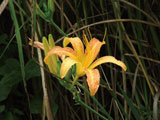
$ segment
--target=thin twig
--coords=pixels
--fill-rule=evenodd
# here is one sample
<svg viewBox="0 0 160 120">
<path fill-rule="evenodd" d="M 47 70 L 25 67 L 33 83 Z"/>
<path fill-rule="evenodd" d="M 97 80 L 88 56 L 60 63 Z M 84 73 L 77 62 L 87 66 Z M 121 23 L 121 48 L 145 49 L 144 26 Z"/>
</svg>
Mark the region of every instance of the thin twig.
<svg viewBox="0 0 160 120">
<path fill-rule="evenodd" d="M 1 15 L 7 5 L 9 0 L 3 0 L 3 1 L 0 6 L 0 15 Z"/>
<path fill-rule="evenodd" d="M 155 94 L 154 98 L 153 107 L 153 120 L 158 120 L 158 101 L 160 97 L 160 90 Z"/>
<path fill-rule="evenodd" d="M 101 24 L 110 23 L 125 22 L 131 22 L 140 23 L 153 26 L 155 27 L 159 27 L 160 29 L 160 24 L 157 23 L 157 24 L 151 22 L 143 21 L 145 20 L 131 19 L 113 19 L 109 20 L 105 20 L 93 23 L 94 24 L 89 24 L 82 27 L 74 31 L 67 34 L 67 36 L 69 36 L 76 33 L 77 32 L 87 28 L 90 27 Z M 63 37 L 62 37 L 56 41 L 55 44 L 63 40 L 65 38 Z"/>
</svg>

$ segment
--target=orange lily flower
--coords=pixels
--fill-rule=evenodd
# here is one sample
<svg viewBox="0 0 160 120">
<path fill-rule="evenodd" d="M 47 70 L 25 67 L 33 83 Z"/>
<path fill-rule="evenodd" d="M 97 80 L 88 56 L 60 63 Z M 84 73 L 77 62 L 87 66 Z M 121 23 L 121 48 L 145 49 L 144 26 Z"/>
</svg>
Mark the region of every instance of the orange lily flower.
<svg viewBox="0 0 160 120">
<path fill-rule="evenodd" d="M 95 60 L 99 52 L 102 45 L 105 44 L 105 41 L 101 42 L 98 39 L 94 38 L 92 38 L 89 42 L 87 39 L 85 34 L 84 37 L 85 49 L 84 51 L 84 46 L 80 38 L 79 37 L 75 37 L 71 38 L 65 37 L 63 43 L 63 48 L 59 46 L 56 46 L 51 49 L 48 53 L 44 60 L 47 65 L 47 60 L 50 55 L 56 54 L 59 56 L 64 58 L 61 65 L 60 74 L 61 78 L 64 78 L 67 73 L 71 67 L 75 64 L 76 64 L 76 74 L 77 74 L 73 82 L 73 83 L 80 77 L 86 74 L 87 78 L 87 82 L 89 87 L 89 89 L 91 96 L 94 96 L 97 91 L 99 87 L 100 81 L 100 74 L 98 69 L 96 69 L 94 68 L 103 63 L 109 63 L 107 62 L 113 63 L 123 68 L 124 71 L 126 71 L 126 65 L 122 62 L 116 59 L 112 56 L 105 56 Z M 65 47 L 70 43 L 71 43 L 73 47 L 73 49 L 69 47 Z M 65 56 L 67 57 L 64 57 Z"/>
</svg>

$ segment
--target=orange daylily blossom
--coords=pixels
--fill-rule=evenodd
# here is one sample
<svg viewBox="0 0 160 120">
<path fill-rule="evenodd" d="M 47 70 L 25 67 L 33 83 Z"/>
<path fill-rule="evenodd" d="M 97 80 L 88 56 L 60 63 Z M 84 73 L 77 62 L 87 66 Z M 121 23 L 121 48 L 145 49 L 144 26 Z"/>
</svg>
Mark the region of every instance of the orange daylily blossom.
<svg viewBox="0 0 160 120">
<path fill-rule="evenodd" d="M 85 46 L 85 50 L 84 51 L 84 46 L 80 38 L 79 37 L 75 37 L 71 38 L 65 37 L 63 43 L 63 48 L 59 46 L 56 46 L 51 49 L 48 53 L 44 60 L 47 65 L 47 60 L 50 55 L 56 54 L 62 58 L 62 57 L 64 58 L 61 65 L 60 73 L 60 77 L 63 79 L 71 67 L 75 64 L 76 64 L 76 74 L 77 74 L 73 82 L 75 82 L 78 78 L 79 77 L 84 76 L 86 73 L 87 78 L 87 82 L 89 87 L 89 89 L 91 96 L 94 96 L 97 91 L 99 87 L 100 81 L 100 75 L 99 70 L 94 67 L 96 67 L 101 64 L 104 63 L 113 63 L 123 68 L 124 71 L 126 71 L 126 65 L 122 62 L 116 59 L 112 56 L 105 56 L 95 60 L 99 52 L 102 45 L 105 44 L 105 41 L 100 42 L 98 39 L 94 38 L 92 38 L 89 42 L 87 39 L 86 35 L 83 36 Z M 73 50 L 71 47 L 67 47 L 67 46 L 70 42 L 71 43 L 73 47 Z M 65 56 L 67 57 L 64 57 Z"/>
</svg>

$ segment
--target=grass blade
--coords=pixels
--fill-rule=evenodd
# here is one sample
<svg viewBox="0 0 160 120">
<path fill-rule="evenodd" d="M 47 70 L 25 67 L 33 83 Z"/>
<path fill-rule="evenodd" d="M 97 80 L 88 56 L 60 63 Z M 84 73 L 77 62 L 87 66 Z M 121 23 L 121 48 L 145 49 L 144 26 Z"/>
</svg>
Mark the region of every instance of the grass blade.
<svg viewBox="0 0 160 120">
<path fill-rule="evenodd" d="M 26 93 L 28 104 L 29 102 L 29 96 L 27 90 L 27 85 L 25 79 L 25 72 L 24 63 L 24 59 L 22 45 L 22 41 L 19 29 L 19 26 L 15 12 L 14 5 L 13 6 L 13 1 L 11 0 L 9 0 L 9 5 L 11 16 L 12 19 L 15 27 L 16 36 L 18 45 L 18 49 L 20 64 L 21 70 L 22 80 L 23 78 L 24 89 Z M 29 114 L 30 120 L 32 119 L 31 114 L 30 112 Z M 30 106 L 29 107 L 30 109 Z"/>
</svg>

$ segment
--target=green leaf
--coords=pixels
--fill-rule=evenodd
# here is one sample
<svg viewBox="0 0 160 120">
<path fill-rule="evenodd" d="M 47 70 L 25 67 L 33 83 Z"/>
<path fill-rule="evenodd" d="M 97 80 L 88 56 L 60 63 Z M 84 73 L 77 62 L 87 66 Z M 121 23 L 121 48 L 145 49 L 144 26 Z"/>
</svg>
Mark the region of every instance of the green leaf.
<svg viewBox="0 0 160 120">
<path fill-rule="evenodd" d="M 26 80 L 29 80 L 31 78 L 40 76 L 40 67 L 32 60 L 30 60 L 30 62 L 29 60 L 25 66 L 25 72 Z"/>
<path fill-rule="evenodd" d="M 4 65 L 1 67 L 0 68 L 0 75 L 2 75 L 3 76 L 1 80 L 0 81 L 0 101 L 1 101 L 5 100 L 8 96 L 12 88 L 12 86 L 13 86 L 19 83 L 22 79 L 21 75 L 19 62 L 15 59 L 10 59 L 6 60 Z"/>
<path fill-rule="evenodd" d="M 5 109 L 5 105 L 0 105 L 0 113 L 2 113 Z"/>
<path fill-rule="evenodd" d="M 17 84 L 21 81 L 22 81 L 22 78 L 20 72 L 16 71 L 13 71 L 7 74 L 1 79 L 0 84 L 0 101 L 2 101 L 6 99 L 11 91 L 12 87 Z"/>
<path fill-rule="evenodd" d="M 22 81 L 22 79 L 21 75 L 19 71 L 11 71 L 11 72 L 7 74 L 1 79 L 0 83 L 6 86 L 7 86 L 11 87 L 15 85 L 21 81 Z"/>
<path fill-rule="evenodd" d="M 0 35 L 0 44 L 7 44 L 6 40 L 8 36 L 6 35 L 8 34 L 4 34 Z"/>
<path fill-rule="evenodd" d="M 7 113 L 0 115 L 0 120 L 14 120 L 13 117 L 12 113 L 11 112 L 7 112 Z"/>
<path fill-rule="evenodd" d="M 0 67 L 0 75 L 2 75 L 3 76 L 1 80 L 0 81 L 0 101 L 2 101 L 6 99 L 7 99 L 8 96 L 11 91 L 13 86 L 17 85 L 18 83 L 22 81 L 21 70 L 20 71 L 20 66 L 19 62 L 15 59 L 8 59 L 2 67 Z M 25 69 L 26 79 L 27 80 L 33 77 L 40 76 L 40 70 L 38 65 L 32 60 L 31 60 L 25 65 Z"/>
<path fill-rule="evenodd" d="M 13 70 L 16 71 L 20 71 L 20 66 L 19 62 L 15 59 L 8 59 L 6 60 L 4 65 L 0 67 L 0 75 L 4 76 L 5 75 L 13 71 Z"/>
<path fill-rule="evenodd" d="M 55 117 L 58 110 L 58 105 L 56 104 L 52 104 L 52 112 L 54 117 Z"/>
<path fill-rule="evenodd" d="M 58 92 L 57 93 L 55 90 L 54 95 L 53 101 L 55 102 L 51 102 L 52 104 L 51 106 L 52 108 L 51 107 L 53 115 L 55 117 L 58 110 L 58 106 L 55 101 L 56 101 L 58 96 Z"/>
<path fill-rule="evenodd" d="M 31 101 L 30 106 L 30 110 L 32 114 L 38 114 L 42 113 L 42 107 L 43 103 L 42 98 L 38 97 L 34 97 Z"/>
<path fill-rule="evenodd" d="M 18 109 L 16 108 L 15 108 L 11 111 L 13 111 L 13 114 L 24 115 L 24 113 Z"/>
<path fill-rule="evenodd" d="M 6 99 L 8 96 L 11 90 L 11 87 L 5 86 L 2 84 L 0 84 L 0 102 Z"/>
</svg>

